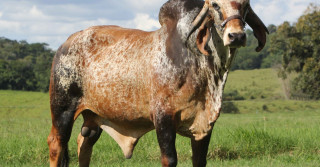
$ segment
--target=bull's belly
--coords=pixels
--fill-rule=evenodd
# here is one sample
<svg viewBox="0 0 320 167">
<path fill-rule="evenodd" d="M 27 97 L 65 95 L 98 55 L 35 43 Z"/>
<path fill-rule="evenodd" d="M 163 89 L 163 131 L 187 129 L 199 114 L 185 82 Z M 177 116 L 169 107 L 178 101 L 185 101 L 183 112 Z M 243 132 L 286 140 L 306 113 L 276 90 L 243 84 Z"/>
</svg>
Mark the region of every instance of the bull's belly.
<svg viewBox="0 0 320 167">
<path fill-rule="evenodd" d="M 135 99 L 132 98 L 132 96 L 126 96 L 122 97 L 114 94 L 105 94 L 104 96 L 90 93 L 95 97 L 87 97 L 83 100 L 86 107 L 101 117 L 100 125 L 104 125 L 107 127 L 117 127 L 117 125 L 121 125 L 125 129 L 130 129 L 133 131 L 141 131 L 143 132 L 138 134 L 143 134 L 153 129 L 154 125 L 153 121 L 154 113 L 151 100 L 146 96 L 136 95 Z M 175 115 L 176 129 L 177 133 L 184 136 L 196 139 L 200 139 L 207 135 L 210 130 L 211 130 L 213 125 L 211 120 L 216 120 L 212 117 L 216 117 L 210 106 L 204 106 L 203 102 L 185 102 L 188 100 L 180 100 L 172 109 Z"/>
<path fill-rule="evenodd" d="M 150 102 L 146 99 L 141 99 L 138 97 L 133 98 L 132 95 L 127 95 L 121 96 L 116 92 L 111 94 L 107 92 L 103 93 L 103 92 L 90 93 L 86 95 L 82 100 L 84 105 L 88 109 L 89 109 L 101 117 L 107 120 L 120 121 L 129 121 L 127 122 L 140 120 L 147 121 L 151 121 L 150 116 L 149 108 L 148 103 Z"/>
<path fill-rule="evenodd" d="M 145 102 L 140 105 L 134 104 L 131 102 L 118 103 L 110 104 L 110 99 L 104 97 L 108 96 L 94 96 L 97 98 L 88 98 L 83 100 L 88 104 L 87 108 L 97 114 L 95 121 L 97 125 L 111 136 L 118 144 L 122 150 L 126 158 L 131 158 L 134 148 L 140 137 L 141 137 L 148 132 L 154 129 L 154 124 L 150 115 L 150 102 L 145 100 L 140 100 Z M 203 108 L 203 103 L 194 102 L 176 105 L 180 108 L 175 108 L 176 128 L 177 133 L 184 136 L 199 140 L 208 134 L 212 128 L 212 126 L 208 120 L 209 115 L 205 108 Z"/>
<path fill-rule="evenodd" d="M 97 116 L 94 121 L 97 125 L 111 136 L 118 144 L 122 150 L 126 158 L 131 158 L 133 151 L 133 150 L 139 139 L 141 137 L 148 132 L 154 129 L 154 126 L 152 122 L 148 119 L 141 118 L 136 120 L 131 120 L 120 118 L 121 119 L 116 119 L 104 118 L 100 116 Z"/>
</svg>

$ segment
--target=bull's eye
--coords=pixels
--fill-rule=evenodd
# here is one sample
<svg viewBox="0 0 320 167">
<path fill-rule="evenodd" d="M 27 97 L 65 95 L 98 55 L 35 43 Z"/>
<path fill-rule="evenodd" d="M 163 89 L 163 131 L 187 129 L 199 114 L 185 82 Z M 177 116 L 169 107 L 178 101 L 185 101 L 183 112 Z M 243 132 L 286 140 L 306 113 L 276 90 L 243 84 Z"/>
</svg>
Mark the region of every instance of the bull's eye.
<svg viewBox="0 0 320 167">
<path fill-rule="evenodd" d="M 219 9 L 220 11 L 220 8 L 218 4 L 214 2 L 213 1 L 212 6 L 213 8 L 218 11 Z"/>
</svg>

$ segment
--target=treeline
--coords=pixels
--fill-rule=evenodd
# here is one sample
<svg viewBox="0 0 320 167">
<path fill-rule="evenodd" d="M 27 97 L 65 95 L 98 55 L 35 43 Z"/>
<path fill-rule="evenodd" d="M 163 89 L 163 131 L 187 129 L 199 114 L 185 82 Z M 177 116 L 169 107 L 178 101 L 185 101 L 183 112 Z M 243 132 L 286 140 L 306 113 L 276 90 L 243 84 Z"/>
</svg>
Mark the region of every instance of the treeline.
<svg viewBox="0 0 320 167">
<path fill-rule="evenodd" d="M 287 74 L 293 73 L 297 73 L 297 77 L 292 80 L 292 89 L 290 92 L 293 96 L 297 95 L 308 96 L 313 99 L 320 99 L 320 6 L 315 5 L 311 4 L 308 8 L 295 24 L 291 25 L 290 23 L 286 22 L 279 26 L 277 30 L 276 35 L 271 40 L 272 42 L 269 50 L 272 55 L 282 55 L 282 68 L 279 72 L 279 76 L 285 79 L 287 76 Z"/>
<path fill-rule="evenodd" d="M 1 37 L 0 40 L 0 89 L 24 90 L 33 91 L 48 91 L 49 85 L 51 63 L 55 52 L 49 48 L 47 44 L 43 43 L 36 43 L 30 44 L 25 41 L 18 41 L 12 40 Z"/>
</svg>

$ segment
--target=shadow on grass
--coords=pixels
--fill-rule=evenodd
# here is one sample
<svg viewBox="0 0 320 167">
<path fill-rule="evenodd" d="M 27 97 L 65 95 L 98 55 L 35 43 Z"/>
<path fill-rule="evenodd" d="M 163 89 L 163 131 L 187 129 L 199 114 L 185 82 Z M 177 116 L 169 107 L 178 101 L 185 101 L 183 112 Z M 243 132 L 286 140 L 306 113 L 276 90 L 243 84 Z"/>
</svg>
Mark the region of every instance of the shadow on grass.
<svg viewBox="0 0 320 167">
<path fill-rule="evenodd" d="M 222 144 L 225 146 L 214 146 L 214 150 L 208 152 L 208 158 L 210 159 L 231 160 L 243 158 L 253 158 L 261 156 L 268 155 L 272 156 L 283 153 L 292 151 L 296 145 L 296 142 L 292 139 L 287 137 L 283 137 L 272 135 L 262 130 L 258 130 L 254 128 L 252 129 L 245 129 L 239 128 L 234 131 L 230 131 L 228 142 L 227 144 Z"/>
</svg>

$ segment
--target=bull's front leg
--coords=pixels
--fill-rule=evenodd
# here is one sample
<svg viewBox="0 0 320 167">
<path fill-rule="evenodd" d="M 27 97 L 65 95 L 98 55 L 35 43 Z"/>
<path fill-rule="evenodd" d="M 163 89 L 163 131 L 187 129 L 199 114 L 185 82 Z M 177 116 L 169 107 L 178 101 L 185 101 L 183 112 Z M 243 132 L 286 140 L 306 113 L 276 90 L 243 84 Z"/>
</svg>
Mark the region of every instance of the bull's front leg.
<svg viewBox="0 0 320 167">
<path fill-rule="evenodd" d="M 193 166 L 196 167 L 205 167 L 207 162 L 206 159 L 211 136 L 211 131 L 209 134 L 202 139 L 198 141 L 191 139 L 192 153 L 192 158 Z"/>
<path fill-rule="evenodd" d="M 156 112 L 155 117 L 155 127 L 157 135 L 157 137 L 161 152 L 161 158 L 162 166 L 165 167 L 175 167 L 177 164 L 177 155 L 175 146 L 176 132 L 173 116 L 174 115 L 167 114 L 164 110 L 160 110 Z"/>
</svg>

